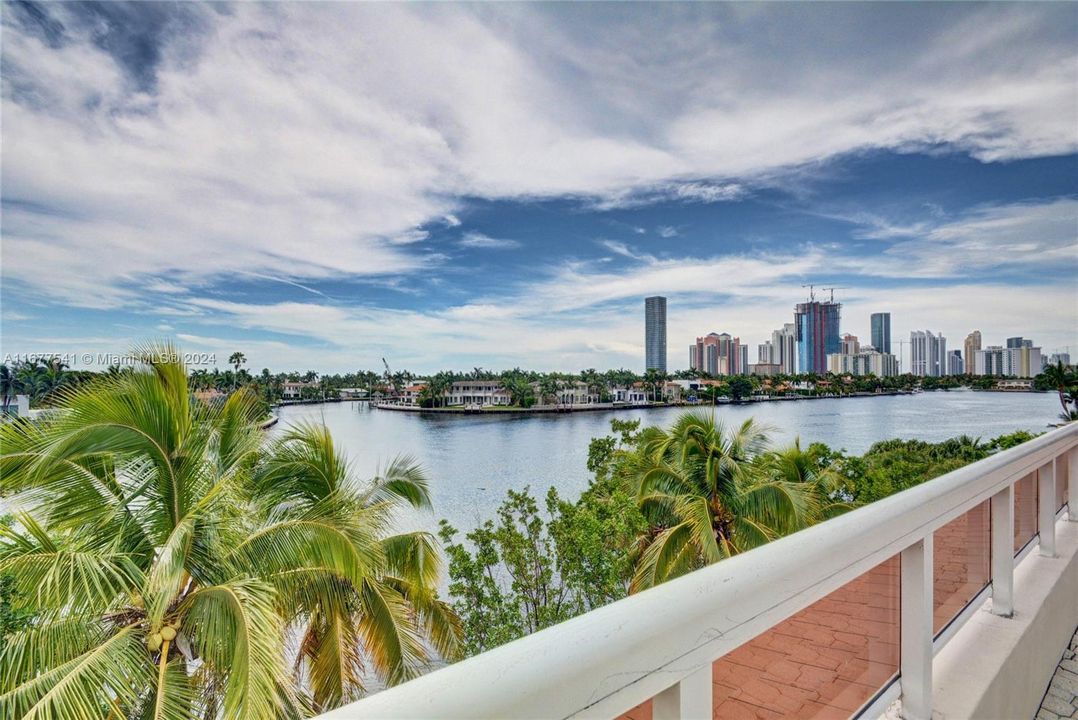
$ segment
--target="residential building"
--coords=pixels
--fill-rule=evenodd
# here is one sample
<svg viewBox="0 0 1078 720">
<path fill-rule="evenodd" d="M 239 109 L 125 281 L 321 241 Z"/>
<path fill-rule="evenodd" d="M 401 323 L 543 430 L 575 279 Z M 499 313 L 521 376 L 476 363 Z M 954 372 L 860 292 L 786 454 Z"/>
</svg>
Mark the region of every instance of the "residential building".
<svg viewBox="0 0 1078 720">
<path fill-rule="evenodd" d="M 975 357 L 974 374 L 979 375 L 986 375 L 1001 376 L 1010 374 L 1010 355 L 1002 346 L 989 346 L 978 351 Z"/>
<path fill-rule="evenodd" d="M 282 398 L 285 400 L 299 400 L 304 394 L 305 389 L 320 387 L 317 382 L 312 382 L 285 381 L 282 385 Z"/>
<path fill-rule="evenodd" d="M 952 350 L 947 355 L 947 375 L 961 375 L 964 371 L 964 364 L 961 351 L 959 350 Z"/>
<path fill-rule="evenodd" d="M 689 368 L 713 375 L 727 375 L 747 372 L 748 360 L 747 345 L 741 345 L 739 338 L 733 337 L 726 333 L 716 333 L 712 332 L 706 336 L 696 338 L 695 353 L 690 357 L 691 363 Z"/>
<path fill-rule="evenodd" d="M 630 387 L 622 387 L 618 386 L 611 388 L 611 394 L 613 402 L 635 404 L 641 404 L 649 401 L 648 391 L 641 383 L 637 383 Z"/>
<path fill-rule="evenodd" d="M 452 383 L 446 397 L 446 405 L 451 406 L 479 407 L 506 406 L 513 404 L 510 393 L 501 384 L 499 380 L 460 380 Z"/>
<path fill-rule="evenodd" d="M 874 348 L 880 352 L 886 354 L 891 354 L 891 318 L 889 312 L 874 313 L 870 316 L 871 336 L 871 343 Z"/>
<path fill-rule="evenodd" d="M 1008 348 L 1007 352 L 1009 359 L 1008 375 L 1024 378 L 1034 377 L 1042 371 L 1041 348 L 1032 346 L 1032 340 L 1023 340 L 1021 346 Z"/>
<path fill-rule="evenodd" d="M 803 373 L 827 373 L 827 355 L 840 353 L 839 325 L 841 304 L 833 301 L 811 301 L 795 305 L 795 318 L 799 371 Z"/>
<path fill-rule="evenodd" d="M 840 353 L 828 355 L 828 372 L 835 374 L 848 374 L 858 376 L 874 375 L 878 377 L 887 377 L 897 375 L 898 371 L 898 362 L 894 355 L 887 353 L 882 353 L 870 348 L 861 348 L 857 353 Z"/>
<path fill-rule="evenodd" d="M 581 381 L 576 381 L 570 385 L 561 388 L 557 391 L 556 398 L 558 405 L 582 405 L 595 404 L 601 402 L 601 395 L 590 390 L 587 384 Z"/>
<path fill-rule="evenodd" d="M 1060 352 L 1056 353 L 1051 353 L 1047 364 L 1054 365 L 1061 362 L 1065 366 L 1069 366 L 1071 363 L 1071 359 L 1069 353 L 1065 352 Z"/>
<path fill-rule="evenodd" d="M 860 345 L 858 337 L 849 334 L 843 336 L 840 346 L 840 350 L 842 354 L 857 355 L 860 351 Z"/>
<path fill-rule="evenodd" d="M 942 334 L 935 335 L 930 331 L 913 331 L 910 338 L 911 346 L 911 371 L 914 375 L 923 376 L 939 377 L 947 374 L 946 341 Z"/>
<path fill-rule="evenodd" d="M 667 298 L 660 296 L 653 296 L 645 299 L 645 370 L 655 369 L 665 373 L 667 369 Z"/>
<path fill-rule="evenodd" d="M 406 405 L 415 406 L 419 404 L 419 396 L 427 388 L 427 383 L 413 383 L 403 388 L 399 398 L 399 404 Z"/>
<path fill-rule="evenodd" d="M 766 341 L 758 345 L 758 364 L 771 364 L 775 363 L 775 349 L 771 341 Z"/>
<path fill-rule="evenodd" d="M 1032 347 L 1032 340 L 1027 340 L 1020 336 L 1015 337 L 1007 338 L 1006 343 L 1006 348 L 1011 349 L 1025 347 Z"/>
<path fill-rule="evenodd" d="M 760 376 L 770 376 L 777 375 L 783 372 L 781 364 L 775 363 L 764 363 L 760 362 L 749 366 L 748 374 Z"/>
<path fill-rule="evenodd" d="M 773 348 L 772 360 L 781 366 L 781 373 L 791 375 L 797 373 L 797 360 L 796 325 L 792 323 L 785 323 L 782 328 L 773 331 L 771 341 Z"/>
<path fill-rule="evenodd" d="M 968 374 L 977 374 L 976 365 L 977 356 L 982 346 L 982 336 L 980 330 L 974 330 L 965 338 L 963 351 L 964 363 L 964 371 Z"/>
</svg>

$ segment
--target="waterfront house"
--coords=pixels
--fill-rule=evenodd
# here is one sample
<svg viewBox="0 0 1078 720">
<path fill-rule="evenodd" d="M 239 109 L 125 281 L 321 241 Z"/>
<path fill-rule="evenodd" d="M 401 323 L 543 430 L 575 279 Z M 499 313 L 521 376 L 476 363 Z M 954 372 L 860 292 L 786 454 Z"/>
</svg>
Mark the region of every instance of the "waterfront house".
<svg viewBox="0 0 1078 720">
<path fill-rule="evenodd" d="M 303 398 L 305 389 L 318 388 L 318 383 L 310 382 L 287 381 L 282 384 L 282 399 L 286 400 L 298 400 Z"/>
<path fill-rule="evenodd" d="M 1001 379 L 996 384 L 996 389 L 1003 391 L 1033 391 L 1033 381 L 1024 379 Z"/>
<path fill-rule="evenodd" d="M 508 406 L 512 404 L 512 398 L 510 394 L 501 384 L 500 380 L 460 380 L 452 383 L 448 392 L 446 404 L 450 406 L 479 407 Z"/>
<path fill-rule="evenodd" d="M 399 400 L 399 404 L 414 406 L 419 405 L 419 396 L 427 387 L 427 383 L 414 383 L 403 388 Z"/>
<path fill-rule="evenodd" d="M 227 399 L 227 394 L 215 388 L 209 388 L 211 389 L 197 390 L 192 393 L 195 399 L 209 405 L 223 402 L 226 397 Z"/>
<path fill-rule="evenodd" d="M 590 390 L 587 384 L 581 381 L 577 381 L 569 385 L 559 389 L 556 395 L 556 404 L 564 406 L 586 405 L 595 404 L 601 402 L 601 395 Z"/>
<path fill-rule="evenodd" d="M 614 402 L 633 404 L 642 404 L 648 402 L 648 394 L 642 383 L 635 383 L 630 387 L 623 387 L 619 386 L 612 388 L 611 393 Z"/>
</svg>

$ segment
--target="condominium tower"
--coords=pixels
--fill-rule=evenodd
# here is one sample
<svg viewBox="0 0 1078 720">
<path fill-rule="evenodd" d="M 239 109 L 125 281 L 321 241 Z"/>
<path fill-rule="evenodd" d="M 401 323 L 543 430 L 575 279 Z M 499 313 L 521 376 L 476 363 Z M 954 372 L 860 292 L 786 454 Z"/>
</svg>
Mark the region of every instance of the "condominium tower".
<svg viewBox="0 0 1078 720">
<path fill-rule="evenodd" d="M 879 352 L 886 354 L 891 354 L 891 320 L 889 311 L 888 312 L 874 313 L 870 316 L 871 331 L 871 345 Z"/>
<path fill-rule="evenodd" d="M 913 331 L 910 336 L 911 350 L 911 371 L 914 375 L 938 377 L 946 375 L 948 371 L 948 362 L 946 348 L 946 341 L 942 334 L 936 335 L 929 331 Z"/>
<path fill-rule="evenodd" d="M 667 368 L 667 298 L 659 296 L 645 298 L 645 370 L 655 369 L 665 373 Z"/>
<path fill-rule="evenodd" d="M 697 338 L 695 345 L 690 345 L 690 369 L 705 372 L 715 376 L 722 375 L 744 374 L 748 372 L 748 346 L 741 344 L 739 337 L 733 337 L 726 333 L 713 333 Z"/>
<path fill-rule="evenodd" d="M 792 323 L 785 323 L 781 329 L 773 331 L 771 343 L 772 347 L 772 362 L 781 366 L 780 371 L 785 374 L 795 374 L 797 370 L 797 347 L 796 340 L 797 336 L 796 325 Z"/>
<path fill-rule="evenodd" d="M 978 355 L 982 348 L 982 336 L 980 330 L 974 330 L 965 337 L 963 352 L 964 362 L 964 372 L 970 375 L 978 373 L 976 366 L 976 362 Z"/>
</svg>

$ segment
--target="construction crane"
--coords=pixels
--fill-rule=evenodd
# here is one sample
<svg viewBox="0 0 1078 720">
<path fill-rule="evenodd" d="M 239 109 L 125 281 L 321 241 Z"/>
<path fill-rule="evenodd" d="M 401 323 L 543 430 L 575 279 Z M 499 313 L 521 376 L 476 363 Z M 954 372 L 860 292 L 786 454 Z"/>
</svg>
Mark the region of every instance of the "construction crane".
<svg viewBox="0 0 1078 720">
<path fill-rule="evenodd" d="M 393 390 L 393 397 L 397 397 L 400 393 L 397 385 L 394 381 L 392 372 L 385 358 L 383 356 L 382 361 L 385 368 L 385 384 Z"/>
<path fill-rule="evenodd" d="M 814 291 L 815 284 L 802 284 L 801 287 L 804 288 L 809 288 L 809 302 L 814 301 L 815 296 Z"/>
<path fill-rule="evenodd" d="M 830 302 L 834 303 L 834 291 L 837 290 L 850 289 L 847 287 L 821 287 L 822 290 L 826 290 L 830 291 Z"/>
<path fill-rule="evenodd" d="M 901 370 L 902 362 L 904 354 L 904 349 L 905 345 L 909 343 L 909 341 L 903 340 L 895 340 L 894 342 L 900 345 L 900 352 L 897 359 L 898 369 Z M 912 365 L 912 359 L 911 362 Z"/>
</svg>

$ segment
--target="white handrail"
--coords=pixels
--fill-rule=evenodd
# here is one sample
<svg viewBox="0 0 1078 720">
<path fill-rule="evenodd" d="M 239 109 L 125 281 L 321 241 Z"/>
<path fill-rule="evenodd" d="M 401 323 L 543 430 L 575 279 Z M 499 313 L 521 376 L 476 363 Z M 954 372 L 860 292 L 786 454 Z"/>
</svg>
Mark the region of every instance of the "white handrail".
<svg viewBox="0 0 1078 720">
<path fill-rule="evenodd" d="M 896 554 L 914 547 L 937 529 L 1078 446 L 1078 422 L 915 487 L 726 560 L 322 715 L 327 720 L 362 718 L 599 718 L 610 719 L 709 667 L 712 662 Z M 1077 478 L 1071 475 L 1071 500 Z"/>
</svg>

